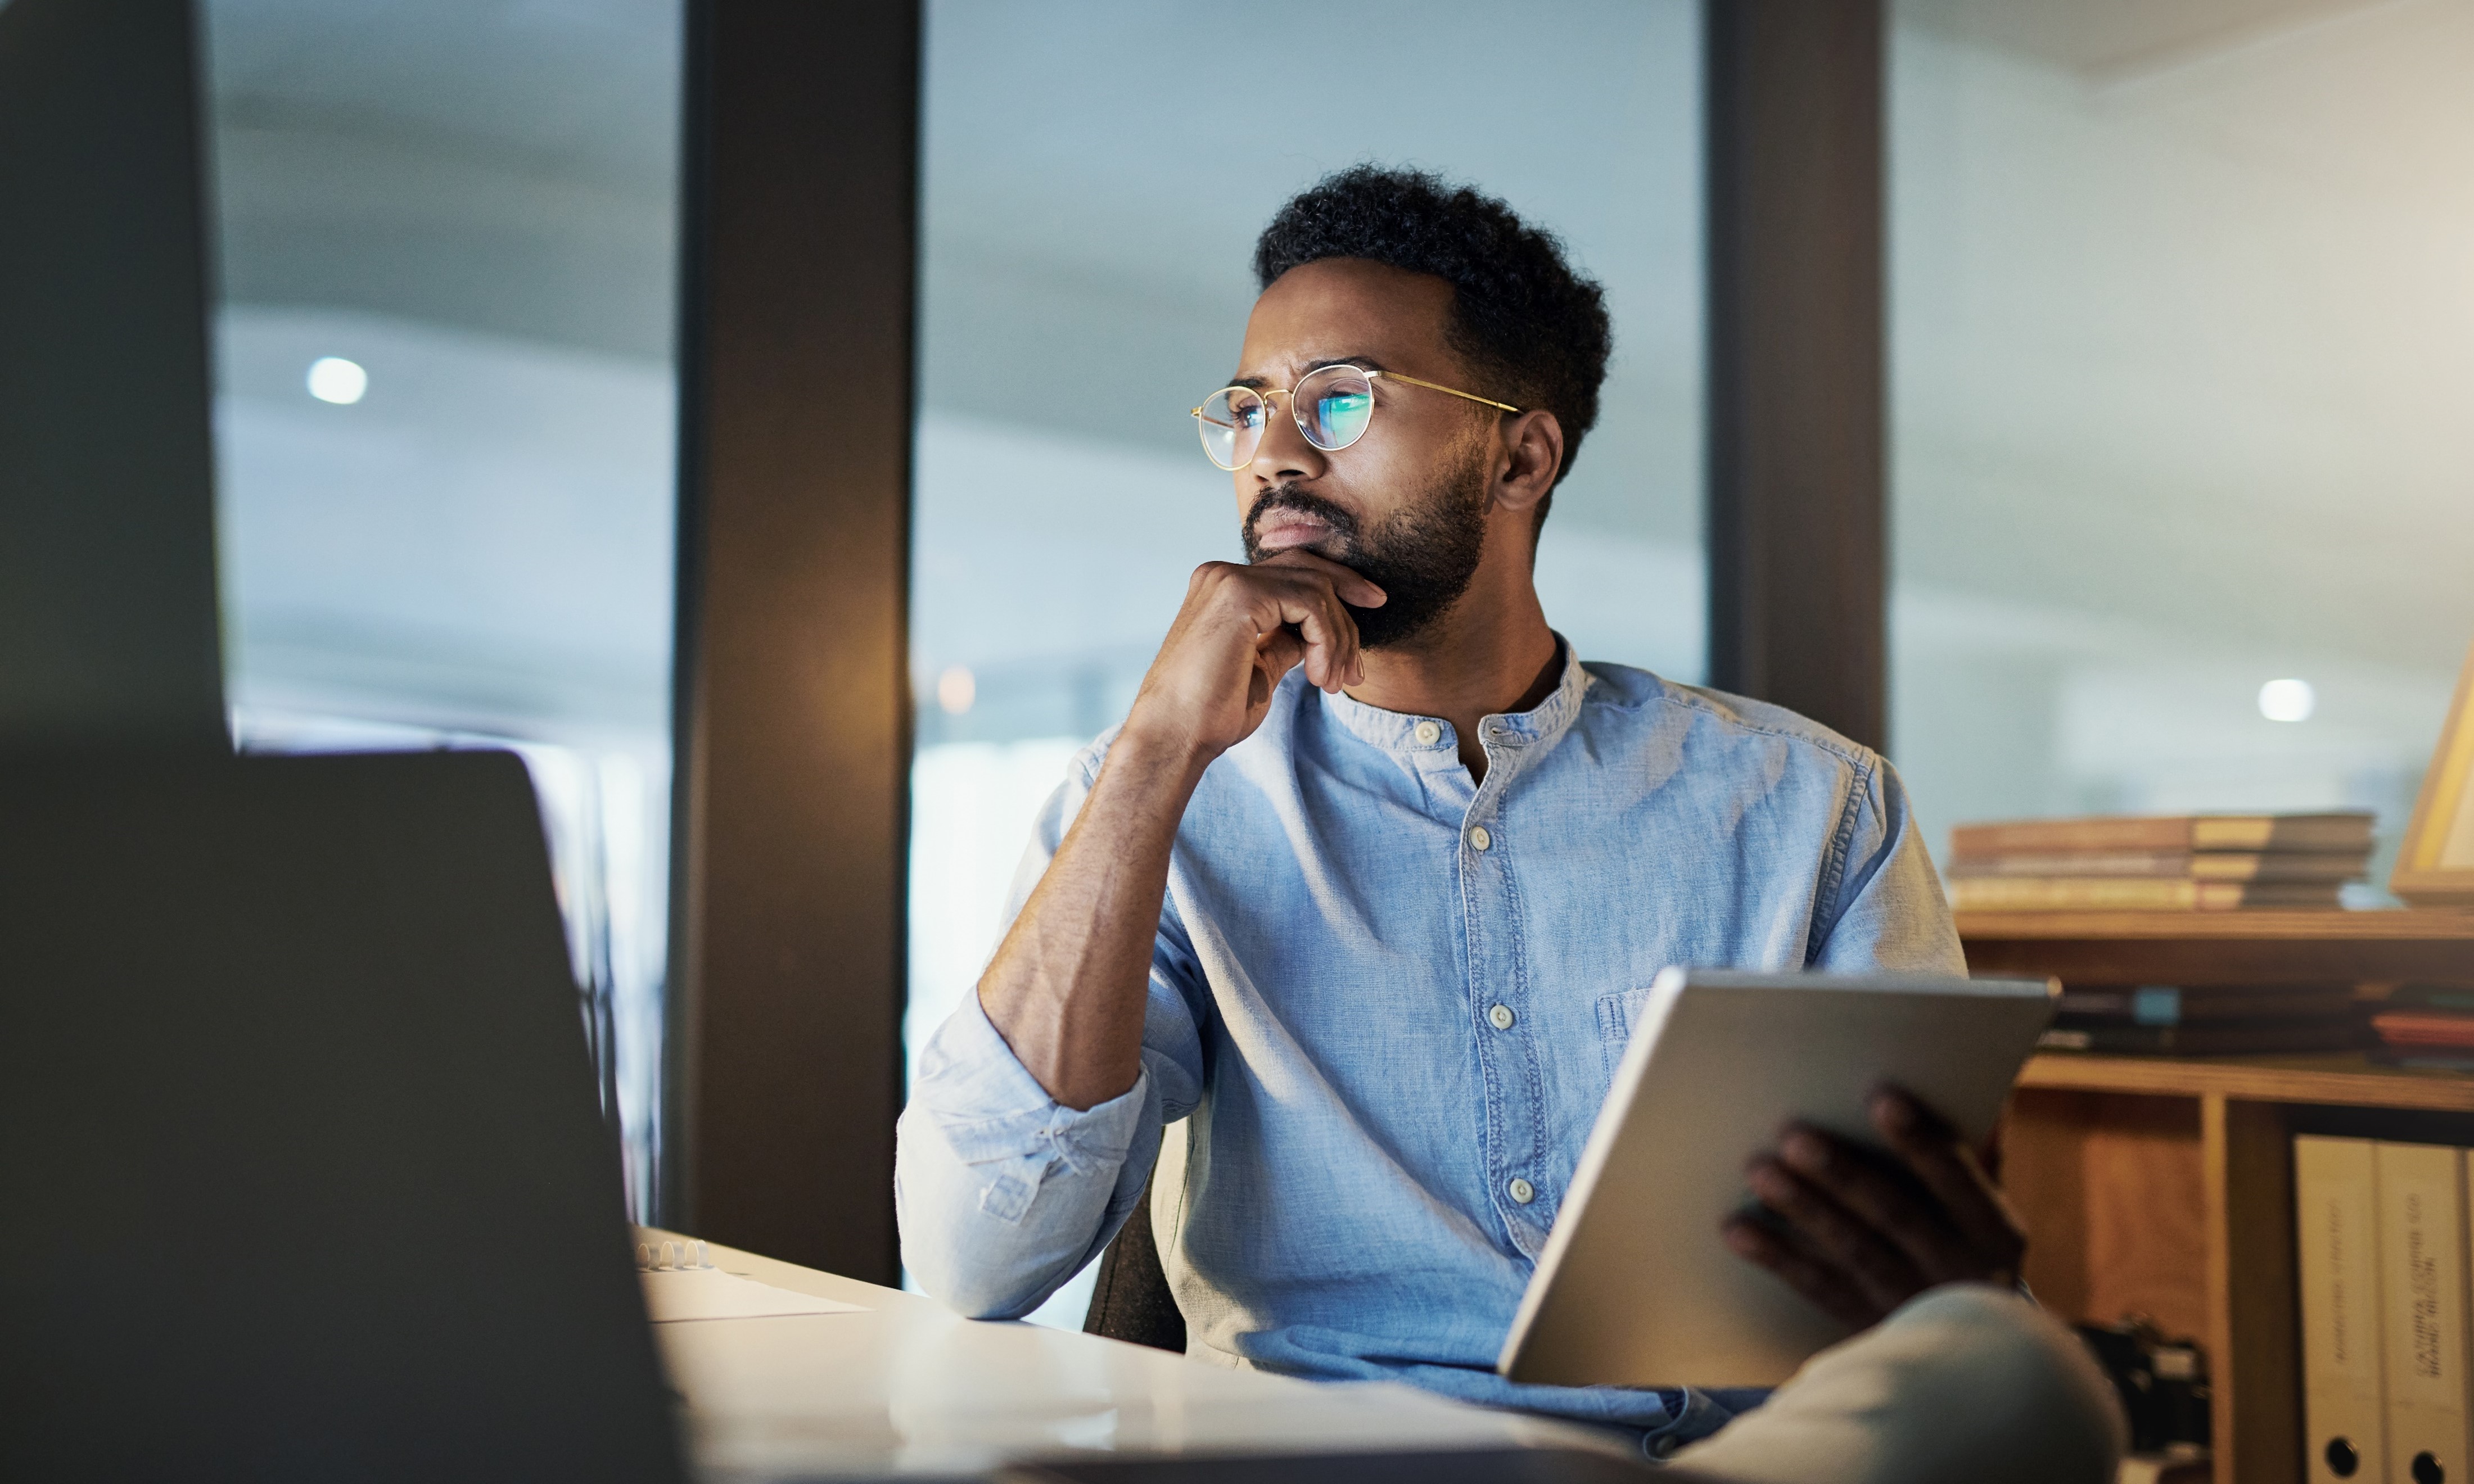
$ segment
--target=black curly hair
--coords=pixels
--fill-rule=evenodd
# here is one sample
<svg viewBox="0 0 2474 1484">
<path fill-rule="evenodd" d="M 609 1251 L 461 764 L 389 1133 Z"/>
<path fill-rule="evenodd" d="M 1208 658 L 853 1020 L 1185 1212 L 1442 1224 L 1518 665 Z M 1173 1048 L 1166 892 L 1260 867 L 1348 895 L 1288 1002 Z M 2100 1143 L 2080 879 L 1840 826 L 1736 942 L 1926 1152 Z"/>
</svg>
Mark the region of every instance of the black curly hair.
<svg viewBox="0 0 2474 1484">
<path fill-rule="evenodd" d="M 1593 426 L 1613 341 L 1602 287 L 1571 268 L 1559 238 L 1523 222 L 1505 202 L 1422 171 L 1369 164 L 1336 171 L 1284 203 L 1257 239 L 1251 266 L 1262 289 L 1295 267 L 1328 258 L 1359 258 L 1443 278 L 1455 289 L 1448 343 L 1489 379 L 1477 390 L 1525 408 L 1552 411 L 1564 432 L 1564 453 L 1557 483 L 1569 471 L 1586 433 Z"/>
</svg>

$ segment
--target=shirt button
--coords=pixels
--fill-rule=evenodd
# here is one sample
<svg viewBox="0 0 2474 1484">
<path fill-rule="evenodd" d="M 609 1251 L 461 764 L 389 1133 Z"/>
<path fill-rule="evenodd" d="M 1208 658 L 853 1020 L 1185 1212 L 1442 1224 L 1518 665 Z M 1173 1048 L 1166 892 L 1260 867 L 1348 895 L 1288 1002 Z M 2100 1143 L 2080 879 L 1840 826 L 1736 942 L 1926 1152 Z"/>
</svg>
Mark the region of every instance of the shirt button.
<svg viewBox="0 0 2474 1484">
<path fill-rule="evenodd" d="M 1473 849 L 1482 852 L 1490 849 L 1492 841 L 1489 831 L 1483 826 L 1471 827 L 1467 838 Z"/>
<path fill-rule="evenodd" d="M 1508 1185 L 1508 1192 L 1517 1204 L 1526 1205 L 1531 1203 L 1537 1194 L 1534 1186 L 1524 1179 L 1516 1177 Z"/>
<path fill-rule="evenodd" d="M 1516 1018 L 1515 1013 L 1507 1006 L 1499 1003 L 1492 1006 L 1487 1013 L 1487 1018 L 1493 1027 L 1499 1030 L 1508 1030 L 1514 1025 Z"/>
<path fill-rule="evenodd" d="M 1441 728 L 1437 723 L 1430 721 L 1420 721 L 1415 726 L 1414 732 L 1416 739 L 1420 745 L 1433 746 L 1441 739 Z"/>
</svg>

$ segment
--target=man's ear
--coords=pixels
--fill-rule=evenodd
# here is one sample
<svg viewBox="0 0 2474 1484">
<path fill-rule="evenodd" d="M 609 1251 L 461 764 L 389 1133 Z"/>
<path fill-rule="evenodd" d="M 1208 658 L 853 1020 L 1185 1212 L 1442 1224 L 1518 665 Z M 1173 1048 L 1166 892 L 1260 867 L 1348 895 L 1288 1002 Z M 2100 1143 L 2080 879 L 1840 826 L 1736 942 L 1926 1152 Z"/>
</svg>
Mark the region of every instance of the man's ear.
<svg viewBox="0 0 2474 1484">
<path fill-rule="evenodd" d="M 1564 443 L 1559 420 L 1550 411 L 1536 410 L 1509 417 L 1504 427 L 1504 452 L 1499 461 L 1492 493 L 1495 503 L 1512 512 L 1530 512 L 1550 493 L 1563 465 Z"/>
</svg>

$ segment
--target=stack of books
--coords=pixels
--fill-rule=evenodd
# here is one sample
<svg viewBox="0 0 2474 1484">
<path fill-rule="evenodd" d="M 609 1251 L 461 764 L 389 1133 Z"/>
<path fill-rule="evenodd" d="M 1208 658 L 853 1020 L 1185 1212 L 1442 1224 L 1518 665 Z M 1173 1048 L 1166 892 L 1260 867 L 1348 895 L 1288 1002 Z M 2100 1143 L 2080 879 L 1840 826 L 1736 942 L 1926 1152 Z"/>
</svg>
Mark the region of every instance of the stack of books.
<svg viewBox="0 0 2474 1484">
<path fill-rule="evenodd" d="M 2398 1065 L 2474 1071 L 2474 990 L 2404 985 L 2377 1005 L 2369 1022 L 2377 1041 L 2377 1060 Z"/>
<path fill-rule="evenodd" d="M 2474 1475 L 2474 1354 L 2469 1352 L 2474 1272 L 2469 1270 L 2468 1151 L 2456 1147 L 2337 1137 L 2298 1137 L 2292 1149 L 2306 1432 L 2303 1467 L 2311 1480 L 2462 1481 Z"/>
<path fill-rule="evenodd" d="M 1967 825 L 1953 828 L 1948 874 L 1951 904 L 1957 911 L 2206 911 L 2252 908 L 2334 909 L 2344 882 L 2365 876 L 2372 845 L 2372 815 L 2365 810 L 2319 814 L 2095 817 Z"/>
<path fill-rule="evenodd" d="M 2365 1043 L 2365 1009 L 2350 985 L 2311 985 L 2102 988 L 2064 987 L 2052 1025 L 2040 1036 L 2040 1049 L 2114 1054 L 2194 1056 L 2322 1052 L 2359 1049 Z"/>
</svg>

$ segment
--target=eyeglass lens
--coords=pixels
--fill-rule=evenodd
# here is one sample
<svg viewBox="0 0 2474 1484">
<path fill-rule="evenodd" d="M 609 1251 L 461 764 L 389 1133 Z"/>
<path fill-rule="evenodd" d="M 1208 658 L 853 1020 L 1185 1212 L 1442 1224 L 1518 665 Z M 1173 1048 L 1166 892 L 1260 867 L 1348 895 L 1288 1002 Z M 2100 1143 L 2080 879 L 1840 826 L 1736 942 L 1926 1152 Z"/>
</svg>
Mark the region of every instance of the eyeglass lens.
<svg viewBox="0 0 2474 1484">
<path fill-rule="evenodd" d="M 1294 416 L 1304 437 L 1318 448 L 1333 452 L 1350 445 L 1363 436 L 1370 421 L 1373 400 L 1370 378 L 1353 367 L 1339 366 L 1321 369 L 1300 380 L 1293 394 Z M 1265 396 L 1246 388 L 1229 388 L 1216 394 L 1203 406 L 1198 420 L 1206 453 L 1217 466 L 1232 471 L 1251 463 L 1271 412 Z"/>
</svg>

